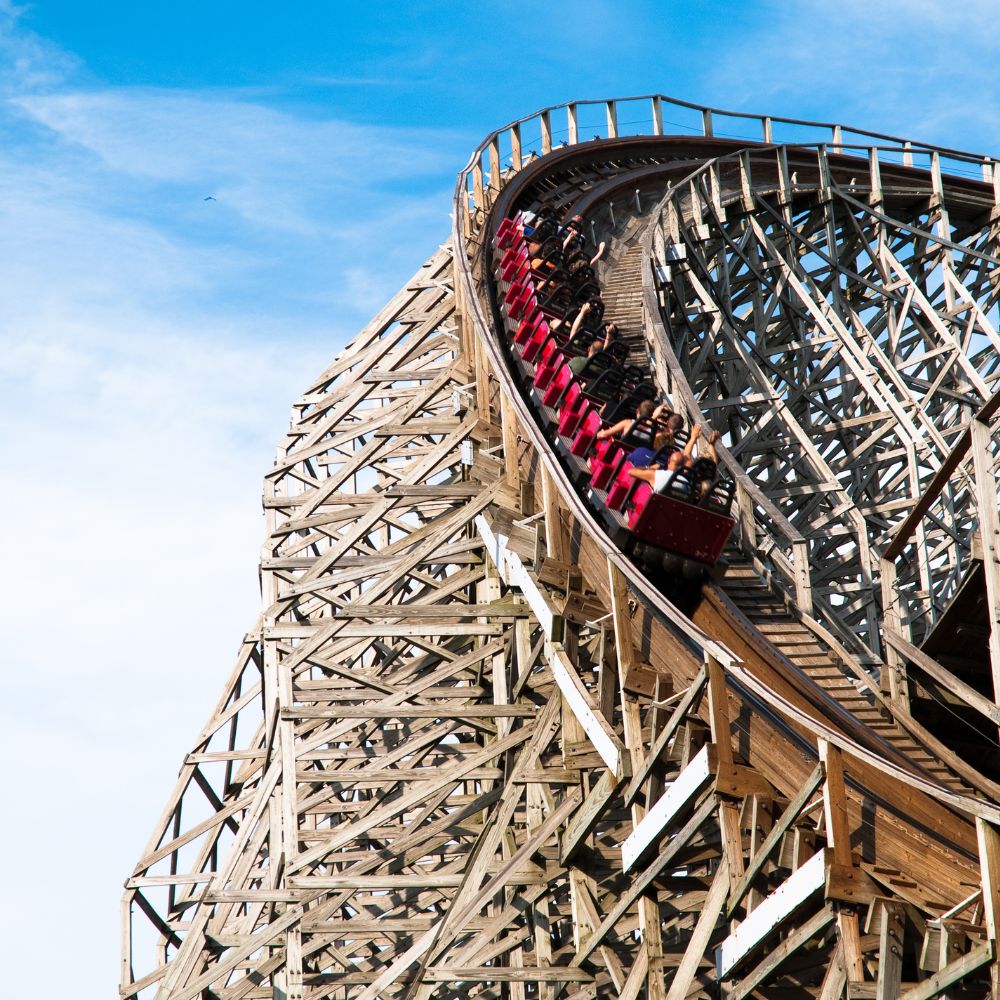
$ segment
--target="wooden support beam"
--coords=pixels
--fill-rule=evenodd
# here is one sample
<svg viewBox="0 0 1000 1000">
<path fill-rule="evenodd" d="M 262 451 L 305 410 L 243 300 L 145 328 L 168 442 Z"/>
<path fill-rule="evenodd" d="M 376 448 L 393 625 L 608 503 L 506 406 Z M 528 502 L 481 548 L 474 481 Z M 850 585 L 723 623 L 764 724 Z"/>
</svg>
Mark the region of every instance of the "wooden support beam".
<svg viewBox="0 0 1000 1000">
<path fill-rule="evenodd" d="M 611 726 L 601 713 L 589 692 L 584 685 L 561 643 L 547 643 L 544 648 L 546 659 L 553 676 L 568 705 L 609 770 L 620 781 L 631 771 L 631 763 L 624 746 Z"/>
<path fill-rule="evenodd" d="M 570 821 L 560 840 L 560 863 L 564 865 L 568 864 L 574 853 L 584 840 L 590 834 L 608 803 L 622 782 L 611 770 L 605 770 L 587 795 L 580 808 Z"/>
<path fill-rule="evenodd" d="M 824 772 L 824 811 L 827 839 L 831 854 L 831 863 L 841 869 L 853 869 L 853 865 L 847 809 L 847 801 L 843 770 L 843 756 L 840 750 L 825 740 L 819 740 L 819 753 Z M 838 930 L 843 947 L 844 964 L 849 983 L 863 981 L 864 975 L 857 914 L 841 908 L 837 916 Z"/>
<path fill-rule="evenodd" d="M 708 947 L 723 907 L 729 889 L 730 879 L 727 861 L 724 857 L 714 875 L 710 888 L 699 913 L 697 921 L 682 958 L 668 990 L 666 1000 L 684 1000 L 692 984 L 700 963 Z"/>
<path fill-rule="evenodd" d="M 812 797 L 823 781 L 823 770 L 821 764 L 817 764 L 799 791 L 784 810 L 757 852 L 750 860 L 745 872 L 733 888 L 728 901 L 727 908 L 728 915 L 732 917 L 770 856 L 789 828 Z"/>
<path fill-rule="evenodd" d="M 1000 727 L 1000 707 L 983 696 L 979 692 L 946 669 L 930 656 L 898 634 L 887 627 L 883 633 L 888 644 L 962 701 L 978 711 L 995 725 Z"/>
<path fill-rule="evenodd" d="M 989 942 L 993 945 L 995 960 L 998 932 L 1000 928 L 1000 833 L 994 825 L 977 816 L 976 824 L 980 861 L 983 912 Z M 1000 968 L 994 959 L 991 969 L 991 1000 L 1000 1000 Z"/>
<path fill-rule="evenodd" d="M 983 566 L 986 582 L 987 612 L 990 632 L 989 641 L 989 653 L 993 679 L 994 701 L 1000 704 L 1000 515 L 997 502 L 997 481 L 993 470 L 994 461 L 989 421 L 980 416 L 971 423 L 971 444 L 979 525 L 978 530 L 983 552 Z"/>
<path fill-rule="evenodd" d="M 691 817 L 663 849 L 644 870 L 632 878 L 627 888 L 617 899 L 597 930 L 588 938 L 580 942 L 571 964 L 576 965 L 588 960 L 589 956 L 627 911 L 671 863 L 713 813 L 716 803 L 710 794 L 696 809 Z"/>
<path fill-rule="evenodd" d="M 675 707 L 669 719 L 657 735 L 642 765 L 634 774 L 625 792 L 625 803 L 631 805 L 666 750 L 670 741 L 685 720 L 700 696 L 705 686 L 707 675 L 703 667 Z"/>
<path fill-rule="evenodd" d="M 820 987 L 817 1000 L 839 1000 L 843 995 L 847 980 L 843 960 L 843 950 L 841 945 L 838 941 L 828 962 L 827 969 Z"/>
<path fill-rule="evenodd" d="M 946 966 L 930 977 L 898 993 L 898 1000 L 930 1000 L 952 985 L 994 958 L 994 941 L 987 941 L 974 947 L 965 955 Z"/>
<path fill-rule="evenodd" d="M 835 919 L 835 914 L 830 906 L 821 909 L 799 927 L 795 929 L 774 948 L 769 951 L 766 957 L 761 963 L 731 986 L 726 992 L 727 1000 L 741 1000 L 760 987 L 763 982 L 778 969 L 782 962 Z"/>
<path fill-rule="evenodd" d="M 871 934 L 877 924 L 879 936 L 879 955 L 877 981 L 875 994 L 876 1000 L 894 1000 L 899 994 L 902 979 L 903 957 L 903 938 L 905 922 L 905 907 L 898 901 L 877 897 L 870 909 L 866 929 Z"/>
<path fill-rule="evenodd" d="M 1000 409 L 1000 390 L 997 390 L 979 410 L 970 425 L 959 437 L 927 485 L 916 499 L 913 507 L 896 529 L 889 544 L 883 549 L 882 556 L 886 559 L 897 559 L 916 529 L 917 525 L 926 514 L 966 455 L 972 445 L 972 429 L 974 424 L 988 425 Z"/>
</svg>

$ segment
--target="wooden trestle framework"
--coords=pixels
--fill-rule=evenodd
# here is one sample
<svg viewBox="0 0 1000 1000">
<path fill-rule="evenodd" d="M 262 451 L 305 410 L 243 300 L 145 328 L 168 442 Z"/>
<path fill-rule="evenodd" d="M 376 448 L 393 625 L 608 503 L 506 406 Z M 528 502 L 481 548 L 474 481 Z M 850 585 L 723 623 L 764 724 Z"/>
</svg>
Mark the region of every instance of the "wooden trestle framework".
<svg viewBox="0 0 1000 1000">
<path fill-rule="evenodd" d="M 490 135 L 458 178 L 454 234 L 299 399 L 264 488 L 263 609 L 127 884 L 122 911 L 122 998 L 556 998 L 811 997 L 999 997 L 1000 789 L 994 782 L 1000 687 L 1000 573 L 996 483 L 1000 273 L 1000 175 L 991 160 L 846 128 L 729 114 L 656 97 L 551 108 Z M 612 544 L 540 426 L 509 362 L 492 261 L 499 218 L 543 202 L 584 214 L 611 248 L 602 271 L 609 307 L 676 406 L 724 431 L 723 466 L 738 483 L 739 527 L 722 585 L 708 584 L 690 617 L 679 610 Z M 980 617 L 954 623 L 959 597 Z M 928 706 L 953 713 L 945 727 Z M 622 136 L 618 120 L 642 123 Z"/>
</svg>

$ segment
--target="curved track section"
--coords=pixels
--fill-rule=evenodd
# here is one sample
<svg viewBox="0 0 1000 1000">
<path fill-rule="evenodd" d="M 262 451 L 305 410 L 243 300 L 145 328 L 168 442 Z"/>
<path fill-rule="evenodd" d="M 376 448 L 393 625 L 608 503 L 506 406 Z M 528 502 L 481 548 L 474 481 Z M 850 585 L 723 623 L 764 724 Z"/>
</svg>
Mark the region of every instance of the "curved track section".
<svg viewBox="0 0 1000 1000">
<path fill-rule="evenodd" d="M 994 782 L 1000 642 L 995 434 L 1000 181 L 990 160 L 851 129 L 720 112 L 655 97 L 550 108 L 490 135 L 458 178 L 454 234 L 300 399 L 264 489 L 268 531 L 261 562 L 263 610 L 128 882 L 123 903 L 122 996 L 194 997 L 566 997 L 906 997 L 1000 995 L 995 954 L 1000 900 L 1000 790 Z M 607 306 L 676 406 L 724 431 L 723 466 L 737 483 L 739 519 L 726 577 L 697 595 L 679 594 L 641 573 L 584 475 L 550 429 L 507 335 L 494 251 L 501 219 L 542 203 L 585 215 L 610 249 L 599 276 Z"/>
</svg>

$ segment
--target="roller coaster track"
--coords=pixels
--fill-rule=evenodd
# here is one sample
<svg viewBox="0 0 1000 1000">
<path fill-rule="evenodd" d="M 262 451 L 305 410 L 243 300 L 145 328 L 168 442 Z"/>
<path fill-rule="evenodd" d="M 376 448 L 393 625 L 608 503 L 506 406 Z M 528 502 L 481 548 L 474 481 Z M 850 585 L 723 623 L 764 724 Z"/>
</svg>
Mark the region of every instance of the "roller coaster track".
<svg viewBox="0 0 1000 1000">
<path fill-rule="evenodd" d="M 1000 174 L 991 159 L 844 127 L 722 112 L 657 96 L 552 107 L 489 135 L 457 179 L 453 235 L 300 397 L 264 487 L 263 608 L 134 868 L 123 895 L 121 995 L 166 999 L 446 997 L 576 998 L 1000 996 L 1000 768 L 1000 572 L 996 482 L 1000 279 Z M 502 219 L 542 203 L 583 214 L 610 248 L 599 273 L 608 307 L 675 406 L 723 431 L 722 466 L 737 484 L 738 522 L 724 577 L 692 595 L 648 573 L 630 555 L 572 457 L 554 440 L 505 331 L 494 239 Z"/>
</svg>

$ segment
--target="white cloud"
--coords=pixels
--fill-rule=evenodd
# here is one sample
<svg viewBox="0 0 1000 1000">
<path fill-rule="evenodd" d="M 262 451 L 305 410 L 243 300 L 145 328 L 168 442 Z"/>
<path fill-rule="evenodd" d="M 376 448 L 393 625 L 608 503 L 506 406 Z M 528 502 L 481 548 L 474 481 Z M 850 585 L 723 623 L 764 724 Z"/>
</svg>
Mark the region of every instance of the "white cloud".
<svg viewBox="0 0 1000 1000">
<path fill-rule="evenodd" d="M 261 482 L 297 394 L 447 234 L 451 173 L 472 143 L 447 132 L 383 129 L 301 115 L 238 93 L 76 86 L 77 60 L 20 28 L 14 7 L 0 0 L 0 427 L 5 571 L 0 586 L 6 670 L 0 722 L 7 759 L 18 762 L 7 783 L 17 822 L 0 833 L 0 852 L 16 858 L 28 838 L 45 863 L 13 872 L 0 930 L 28 976 L 46 958 L 33 950 L 54 898 L 64 913 L 89 916 L 91 930 L 67 943 L 62 960 L 84 987 L 74 991 L 83 1000 L 106 996 L 117 975 L 117 899 L 122 880 L 145 844 L 184 753 L 210 711 L 258 605 L 256 565 L 262 537 Z M 24 995 L 34 987 L 15 970 L 8 989 Z"/>
<path fill-rule="evenodd" d="M 0 0 L 0 90 L 13 87 L 24 90 L 31 89 L 39 90 L 58 84 L 70 73 L 79 68 L 79 62 L 73 55 L 62 50 L 18 24 L 26 9 L 8 0 Z"/>
<path fill-rule="evenodd" d="M 994 29 L 997 10 L 995 0 L 974 0 L 956 5 L 933 0 L 844 0 L 833 5 L 826 0 L 767 0 L 752 21 L 758 27 L 741 36 L 740 42 L 715 61 L 706 76 L 714 92 L 726 95 L 726 107 L 789 117 L 824 117 L 862 128 L 976 152 L 993 151 L 1000 140 L 1000 112 L 992 79 L 1000 51 L 1000 35 Z"/>
<path fill-rule="evenodd" d="M 422 177 L 447 175 L 455 161 L 456 137 L 444 131 L 388 129 L 341 121 L 304 119 L 254 101 L 222 94 L 133 89 L 128 90 L 21 95 L 12 103 L 32 121 L 44 126 L 68 143 L 93 153 L 108 170 L 126 177 L 153 183 L 193 185 L 251 223 L 309 236 L 336 231 L 336 217 L 315 204 L 318 199 L 337 199 L 359 189 L 377 189 L 402 179 L 412 183 Z"/>
</svg>

